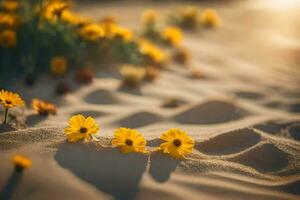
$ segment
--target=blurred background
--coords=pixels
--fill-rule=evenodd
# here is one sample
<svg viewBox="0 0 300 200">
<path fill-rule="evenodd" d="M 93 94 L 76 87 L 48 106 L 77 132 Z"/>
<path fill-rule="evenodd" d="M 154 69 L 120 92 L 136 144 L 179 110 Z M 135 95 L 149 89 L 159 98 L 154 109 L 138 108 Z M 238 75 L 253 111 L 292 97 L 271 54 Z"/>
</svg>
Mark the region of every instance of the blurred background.
<svg viewBox="0 0 300 200">
<path fill-rule="evenodd" d="M 296 0 L 248 0 L 182 1 L 152 1 L 148 0 L 138 1 L 127 1 L 123 0 L 105 1 L 96 0 L 84 1 L 67 1 L 72 12 L 98 23 L 102 20 L 113 18 L 121 26 L 131 29 L 135 35 L 141 35 L 142 29 L 141 14 L 148 9 L 152 9 L 158 12 L 160 16 L 160 23 L 168 24 L 168 17 L 181 14 L 177 11 L 181 7 L 191 6 L 199 9 L 199 13 L 208 7 L 216 10 L 222 21 L 222 26 L 215 31 L 198 30 L 185 32 L 183 45 L 189 49 L 195 62 L 199 60 L 206 60 L 214 62 L 221 66 L 227 64 L 223 58 L 239 58 L 261 68 L 271 67 L 275 71 L 292 75 L 287 78 L 274 73 L 275 81 L 291 81 L 291 84 L 298 84 L 300 44 L 299 38 L 300 18 L 299 14 L 300 2 Z M 45 15 L 49 1 L 36 1 L 21 2 L 18 8 L 13 8 L 12 3 L 9 8 L 2 7 L 0 19 L 2 19 L 1 30 L 10 29 L 16 31 L 16 45 L 8 48 L 2 45 L 0 50 L 1 56 L 1 84 L 7 84 L 13 80 L 26 78 L 33 79 L 37 78 L 37 74 L 48 73 L 52 58 L 56 56 L 65 56 L 73 66 L 81 66 L 90 59 L 83 53 L 88 49 L 96 54 L 94 61 L 94 65 L 108 64 L 102 56 L 103 52 L 96 53 L 93 45 L 85 44 L 75 33 L 77 28 L 67 25 L 49 23 Z M 138 52 L 129 52 L 130 56 L 120 48 L 117 57 L 113 61 L 138 64 L 146 64 L 139 58 Z M 2 0 L 2 4 L 9 2 L 15 2 L 12 0 Z M 16 18 L 7 19 L 7 13 Z M 204 54 L 198 53 L 200 49 L 207 52 Z"/>
</svg>

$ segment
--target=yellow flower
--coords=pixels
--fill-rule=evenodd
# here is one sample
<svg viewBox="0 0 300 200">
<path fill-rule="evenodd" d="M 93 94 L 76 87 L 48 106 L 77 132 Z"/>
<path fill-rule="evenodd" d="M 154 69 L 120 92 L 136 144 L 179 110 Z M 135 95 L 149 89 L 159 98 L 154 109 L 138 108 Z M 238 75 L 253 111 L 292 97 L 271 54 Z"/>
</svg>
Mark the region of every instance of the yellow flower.
<svg viewBox="0 0 300 200">
<path fill-rule="evenodd" d="M 137 86 L 143 79 L 145 75 L 145 69 L 141 67 L 137 67 L 130 65 L 125 65 L 121 67 L 120 72 L 123 78 L 123 84 L 126 85 L 133 86 Z"/>
<path fill-rule="evenodd" d="M 94 42 L 101 38 L 105 36 L 105 33 L 104 28 L 97 24 L 89 24 L 84 26 L 80 29 L 80 36 L 83 38 L 88 41 Z"/>
<path fill-rule="evenodd" d="M 16 44 L 16 32 L 12 30 L 5 30 L 1 32 L 0 33 L 0 47 L 11 48 L 15 46 Z"/>
<path fill-rule="evenodd" d="M 68 23 L 72 25 L 77 25 L 81 22 L 81 18 L 75 14 L 71 11 L 69 10 L 65 10 L 62 14 L 61 16 L 61 20 L 64 22 Z"/>
<path fill-rule="evenodd" d="M 44 101 L 43 101 L 39 99 L 33 99 L 32 102 L 32 108 L 38 112 L 38 114 L 43 115 L 48 115 L 50 114 L 55 115 L 57 111 L 56 106 L 54 104 Z"/>
<path fill-rule="evenodd" d="M 24 156 L 20 155 L 16 155 L 12 157 L 12 162 L 15 166 L 15 170 L 19 172 L 20 172 L 24 169 L 30 168 L 32 165 L 32 161 L 28 158 Z"/>
<path fill-rule="evenodd" d="M 6 0 L 2 2 L 1 6 L 4 10 L 8 11 L 13 12 L 17 10 L 19 6 L 19 2 L 16 0 Z"/>
<path fill-rule="evenodd" d="M 142 15 L 141 20 L 145 25 L 150 26 L 154 25 L 157 20 L 158 16 L 156 11 L 151 9 L 144 11 Z"/>
<path fill-rule="evenodd" d="M 215 28 L 220 26 L 221 25 L 221 21 L 217 13 L 214 9 L 208 9 L 204 10 L 200 17 L 200 20 L 201 24 L 207 27 Z"/>
<path fill-rule="evenodd" d="M 56 56 L 51 59 L 51 61 L 50 65 L 52 73 L 56 75 L 61 75 L 65 73 L 67 69 L 67 64 L 68 66 L 66 59 L 64 57 L 60 56 Z"/>
<path fill-rule="evenodd" d="M 107 22 L 103 22 L 101 23 L 100 24 L 100 25 L 103 29 L 105 33 L 104 34 L 105 36 L 109 38 L 113 38 L 114 37 L 116 32 L 117 32 L 118 26 L 114 23 Z"/>
<path fill-rule="evenodd" d="M 113 31 L 115 31 L 114 36 L 118 38 L 120 38 L 124 41 L 126 42 L 130 42 L 132 40 L 133 36 L 133 34 L 131 30 L 125 28 L 119 27 L 118 27 Z"/>
<path fill-rule="evenodd" d="M 165 153 L 169 154 L 173 157 L 179 159 L 185 158 L 185 155 L 192 153 L 192 152 L 194 145 L 194 141 L 191 137 L 187 135 L 187 133 L 179 129 L 175 128 L 171 129 L 169 129 L 169 130 L 162 134 L 160 138 L 165 142 L 160 145 L 160 148 L 164 154 Z"/>
<path fill-rule="evenodd" d="M 139 48 L 140 53 L 146 56 L 150 59 L 153 64 L 157 64 L 159 65 L 163 63 L 166 59 L 166 56 L 162 50 L 157 47 L 152 43 L 149 41 L 144 39 L 140 39 L 138 42 Z"/>
<path fill-rule="evenodd" d="M 175 46 L 182 42 L 183 38 L 183 35 L 181 29 L 180 29 L 176 27 L 167 27 L 162 31 L 161 35 L 162 39 L 169 43 L 170 44 Z"/>
<path fill-rule="evenodd" d="M 86 118 L 82 115 L 75 115 L 70 118 L 68 123 L 68 127 L 65 128 L 64 131 L 66 135 L 69 142 L 76 142 L 80 140 L 84 139 L 84 141 L 89 141 L 93 139 L 93 137 L 92 135 L 97 133 L 99 131 L 99 127 L 96 123 L 94 119 L 95 118 L 89 117 Z"/>
<path fill-rule="evenodd" d="M 141 153 L 145 153 L 146 152 L 145 149 L 146 141 L 142 135 L 136 130 L 134 129 L 124 128 L 120 128 L 116 130 L 115 129 L 114 137 L 112 141 L 112 145 L 115 146 L 120 147 L 121 151 L 124 153 L 137 152 Z"/>
<path fill-rule="evenodd" d="M 198 9 L 196 7 L 192 6 L 188 6 L 188 7 L 183 8 L 180 13 L 181 18 L 181 25 L 187 28 L 195 28 L 197 24 L 198 20 Z"/>
<path fill-rule="evenodd" d="M 11 108 L 17 106 L 22 106 L 24 105 L 24 101 L 22 99 L 19 95 L 19 94 L 7 91 L 6 91 L 2 89 L 0 92 L 0 104 L 6 108 Z"/>
<path fill-rule="evenodd" d="M 59 19 L 61 18 L 65 10 L 66 11 L 70 6 L 70 5 L 64 2 L 60 1 L 55 1 L 51 2 L 47 5 L 46 5 L 45 9 L 44 14 L 43 14 L 46 19 L 53 23 L 54 23 Z"/>
</svg>

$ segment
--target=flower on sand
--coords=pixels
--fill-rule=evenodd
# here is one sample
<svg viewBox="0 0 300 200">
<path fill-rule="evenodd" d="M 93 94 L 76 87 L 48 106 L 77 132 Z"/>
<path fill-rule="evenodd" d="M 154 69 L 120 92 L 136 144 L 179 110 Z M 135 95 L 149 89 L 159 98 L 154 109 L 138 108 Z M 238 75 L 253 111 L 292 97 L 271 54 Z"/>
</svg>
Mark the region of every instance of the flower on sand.
<svg viewBox="0 0 300 200">
<path fill-rule="evenodd" d="M 121 67 L 120 72 L 123 78 L 123 84 L 129 86 L 138 86 L 140 82 L 144 79 L 145 73 L 145 69 L 141 67 L 137 67 L 132 65 L 125 65 Z"/>
<path fill-rule="evenodd" d="M 162 134 L 160 138 L 164 141 L 159 147 L 162 151 L 164 153 L 170 154 L 173 158 L 181 159 L 185 158 L 185 155 L 192 153 L 192 152 L 194 145 L 194 140 L 185 132 L 181 130 L 176 128 L 172 128 Z"/>
<path fill-rule="evenodd" d="M 112 145 L 115 146 L 120 147 L 121 151 L 124 153 L 137 152 L 141 153 L 145 153 L 146 152 L 145 149 L 146 141 L 144 137 L 136 130 L 134 129 L 124 128 L 120 128 L 115 130 L 114 137 L 112 141 Z"/>
<path fill-rule="evenodd" d="M 24 105 L 24 101 L 22 99 L 19 94 L 7 91 L 6 91 L 2 89 L 0 92 L 0 104 L 2 104 L 2 106 L 8 109 L 16 106 L 22 106 Z"/>
<path fill-rule="evenodd" d="M 5 30 L 1 32 L 0 33 L 0 47 L 11 48 L 15 46 L 16 44 L 16 32 L 13 30 L 11 30 L 7 29 L 9 30 Z"/>
<path fill-rule="evenodd" d="M 139 39 L 138 41 L 139 49 L 140 53 L 150 59 L 151 64 L 157 65 L 161 65 L 162 64 L 166 61 L 166 57 L 167 57 L 165 53 L 159 48 L 153 44 L 153 43 L 148 40 L 144 39 Z"/>
<path fill-rule="evenodd" d="M 89 141 L 93 139 L 93 134 L 95 134 L 99 131 L 99 127 L 96 123 L 94 119 L 95 118 L 89 117 L 86 118 L 82 115 L 74 115 L 69 119 L 68 126 L 64 130 L 65 133 L 69 142 L 76 142 L 80 140 Z"/>
<path fill-rule="evenodd" d="M 198 20 L 198 11 L 197 7 L 192 6 L 189 6 L 182 8 L 180 11 L 181 22 L 180 22 L 183 27 L 188 28 L 195 28 L 197 24 Z"/>
<path fill-rule="evenodd" d="M 220 26 L 221 24 L 221 20 L 217 13 L 214 9 L 207 9 L 203 11 L 200 17 L 200 20 L 201 24 L 207 27 L 215 28 Z"/>
<path fill-rule="evenodd" d="M 181 29 L 180 29 L 176 27 L 167 27 L 162 31 L 161 36 L 163 40 L 164 40 L 170 44 L 174 46 L 175 46 L 182 42 L 183 38 L 183 35 Z"/>
<path fill-rule="evenodd" d="M 105 31 L 101 25 L 95 24 L 87 24 L 80 29 L 80 33 L 79 33 L 82 38 L 88 41 L 93 42 L 94 42 L 101 38 L 105 36 Z"/>
<path fill-rule="evenodd" d="M 50 114 L 55 115 L 57 111 L 57 109 L 55 105 L 49 102 L 43 101 L 39 99 L 33 99 L 32 102 L 32 108 L 36 111 L 37 111 L 39 115 L 48 115 Z"/>
<path fill-rule="evenodd" d="M 15 170 L 19 172 L 20 172 L 24 169 L 30 168 L 32 165 L 32 161 L 28 158 L 24 156 L 20 155 L 14 155 L 11 160 L 15 167 Z"/>
<path fill-rule="evenodd" d="M 61 75 L 65 73 L 67 69 L 67 62 L 65 58 L 61 56 L 56 56 L 51 59 L 50 68 L 51 66 L 51 72 L 56 75 Z"/>
</svg>

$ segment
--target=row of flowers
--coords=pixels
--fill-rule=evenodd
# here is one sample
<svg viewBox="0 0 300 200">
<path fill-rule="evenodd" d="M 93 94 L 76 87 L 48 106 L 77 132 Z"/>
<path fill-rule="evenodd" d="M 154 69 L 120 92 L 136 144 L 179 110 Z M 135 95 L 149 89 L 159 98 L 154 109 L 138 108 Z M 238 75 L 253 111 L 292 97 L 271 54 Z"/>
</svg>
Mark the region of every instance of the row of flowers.
<svg viewBox="0 0 300 200">
<path fill-rule="evenodd" d="M 177 159 L 183 159 L 186 155 L 191 154 L 194 146 L 194 140 L 184 131 L 180 129 L 176 128 L 172 128 L 163 133 L 160 137 L 163 142 L 158 148 L 153 151 L 161 151 L 164 153 L 168 154 Z M 64 130 L 68 141 L 72 143 L 80 141 L 89 142 L 98 139 L 94 136 L 99 132 L 99 126 L 96 122 L 94 118 L 90 117 L 85 117 L 81 114 L 73 116 L 69 119 L 68 126 Z M 114 131 L 114 136 L 111 142 L 112 146 L 120 148 L 123 153 L 137 152 L 138 153 L 149 153 L 151 152 L 146 150 L 146 141 L 142 134 L 135 129 L 125 128 L 119 128 Z"/>
<path fill-rule="evenodd" d="M 3 124 L 6 124 L 8 119 L 8 115 L 9 109 L 13 108 L 14 107 L 22 107 L 26 104 L 25 103 L 21 96 L 17 93 L 12 92 L 8 91 L 2 89 L 1 91 L 0 89 L 0 104 L 4 107 L 5 111 Z M 39 99 L 33 99 L 31 104 L 33 109 L 40 115 L 48 115 L 50 114 L 55 115 L 57 111 L 57 109 L 55 105 L 49 102 L 44 101 Z"/>
<path fill-rule="evenodd" d="M 173 128 L 168 130 L 161 135 L 160 138 L 163 141 L 160 146 L 151 151 L 146 150 L 146 146 L 147 142 L 140 132 L 134 129 L 124 128 L 119 128 L 115 130 L 113 139 L 111 141 L 112 146 L 120 149 L 122 153 L 126 154 L 131 153 L 137 153 L 148 154 L 159 151 L 176 159 L 182 160 L 186 158 L 186 156 L 192 153 L 194 146 L 194 140 L 184 131 L 177 128 Z M 64 131 L 68 139 L 68 141 L 73 143 L 82 140 L 86 142 L 93 140 L 94 136 L 92 136 L 98 132 L 99 128 L 95 121 L 92 117 L 85 117 L 81 115 L 74 115 L 69 121 L 69 125 Z M 32 161 L 27 156 L 21 155 L 16 155 L 12 157 L 12 162 L 15 166 L 15 171 L 22 173 L 24 169 L 30 168 L 32 165 Z"/>
<path fill-rule="evenodd" d="M 82 115 L 76 115 L 71 117 L 68 123 L 68 127 L 65 128 L 64 131 L 69 142 L 77 142 L 82 140 L 86 142 L 93 140 L 98 140 L 95 136 L 99 130 L 99 126 L 92 117 L 85 117 Z M 194 145 L 193 139 L 187 135 L 187 133 L 179 129 L 171 129 L 166 132 L 159 137 L 166 142 L 162 143 L 159 149 L 166 153 L 167 153 L 176 158 L 183 158 L 187 154 L 191 153 Z M 145 138 L 138 131 L 134 129 L 124 128 L 120 128 L 115 131 L 114 137 L 111 142 L 113 146 L 117 146 L 121 148 L 122 152 L 127 153 L 132 152 L 147 153 L 145 148 L 146 144 Z M 16 106 L 23 106 L 24 102 L 18 94 L 2 90 L 0 92 L 0 103 L 5 109 L 5 116 L 4 123 L 6 123 L 7 119 L 8 110 Z M 55 105 L 35 99 L 32 102 L 32 107 L 40 113 L 38 114 L 55 114 L 56 112 Z"/>
</svg>

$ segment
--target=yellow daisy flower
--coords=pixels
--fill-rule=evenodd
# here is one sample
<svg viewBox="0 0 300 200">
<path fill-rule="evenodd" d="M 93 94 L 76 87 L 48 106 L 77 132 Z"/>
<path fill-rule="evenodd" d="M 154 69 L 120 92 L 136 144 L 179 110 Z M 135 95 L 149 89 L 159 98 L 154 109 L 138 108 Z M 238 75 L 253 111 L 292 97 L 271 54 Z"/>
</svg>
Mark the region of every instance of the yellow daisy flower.
<svg viewBox="0 0 300 200">
<path fill-rule="evenodd" d="M 56 56 L 51 59 L 50 68 L 51 66 L 51 72 L 56 75 L 62 75 L 66 72 L 67 68 L 67 62 L 65 58 L 61 56 Z"/>
<path fill-rule="evenodd" d="M 139 85 L 140 82 L 144 79 L 145 73 L 145 69 L 141 67 L 137 67 L 132 65 L 125 65 L 120 68 L 120 72 L 123 78 L 123 84 L 126 85 L 131 86 L 135 86 Z"/>
<path fill-rule="evenodd" d="M 80 29 L 80 36 L 84 39 L 91 42 L 94 42 L 101 38 L 105 36 L 105 33 L 104 28 L 97 24 L 89 24 L 84 26 Z"/>
<path fill-rule="evenodd" d="M 131 30 L 125 28 L 119 27 L 118 26 L 115 30 L 114 36 L 118 38 L 120 38 L 125 42 L 130 42 L 133 38 L 133 34 Z"/>
<path fill-rule="evenodd" d="M 32 161 L 28 158 L 24 156 L 20 155 L 14 155 L 11 160 L 14 165 L 15 165 L 15 169 L 17 172 L 21 172 L 25 169 L 30 168 L 32 165 Z"/>
<path fill-rule="evenodd" d="M 9 109 L 16 106 L 22 106 L 24 105 L 24 101 L 22 99 L 19 95 L 19 94 L 7 91 L 6 91 L 2 89 L 0 92 L 0 103 L 5 109 L 5 115 L 4 119 L 3 124 L 6 124 L 7 120 L 8 112 Z"/>
<path fill-rule="evenodd" d="M 180 29 L 176 27 L 167 27 L 162 31 L 161 36 L 163 40 L 164 40 L 170 44 L 174 46 L 175 46 L 182 42 L 183 38 L 183 35 L 181 29 Z"/>
<path fill-rule="evenodd" d="M 114 37 L 116 32 L 117 32 L 118 27 L 115 23 L 109 22 L 101 22 L 100 25 L 103 29 L 105 33 L 103 34 L 108 38 L 112 38 Z"/>
<path fill-rule="evenodd" d="M 144 39 L 140 39 L 138 42 L 139 48 L 140 53 L 149 58 L 152 63 L 150 64 L 157 64 L 159 65 L 166 61 L 166 56 L 164 52 L 148 40 Z"/>
<path fill-rule="evenodd" d="M 215 28 L 220 26 L 221 24 L 221 20 L 217 13 L 214 9 L 207 9 L 203 11 L 200 17 L 200 20 L 201 24 L 207 27 Z"/>
<path fill-rule="evenodd" d="M 48 115 L 50 114 L 55 115 L 57 111 L 57 109 L 55 105 L 51 103 L 44 101 L 43 101 L 39 99 L 33 99 L 32 102 L 32 108 L 40 115 Z"/>
<path fill-rule="evenodd" d="M 120 128 L 116 130 L 115 129 L 114 139 L 113 137 L 112 144 L 113 146 L 120 147 L 121 151 L 124 153 L 137 152 L 141 153 L 145 153 L 146 152 L 145 149 L 146 141 L 142 135 L 136 130 L 134 129 L 124 128 Z"/>
<path fill-rule="evenodd" d="M 0 104 L 6 108 L 8 109 L 16 106 L 22 106 L 24 105 L 24 101 L 22 99 L 19 95 L 19 94 L 7 91 L 6 91 L 2 89 L 0 92 Z"/>
<path fill-rule="evenodd" d="M 11 48 L 15 46 L 16 45 L 17 35 L 16 37 L 16 32 L 13 30 L 5 30 L 1 32 L 0 33 L 0 47 Z"/>
<path fill-rule="evenodd" d="M 173 158 L 181 159 L 185 158 L 185 155 L 192 153 L 192 152 L 194 145 L 194 141 L 191 137 L 187 135 L 187 133 L 181 130 L 176 128 L 172 128 L 162 134 L 160 138 L 165 142 L 160 145 L 160 148 L 164 154 L 165 153 L 170 154 Z"/>
<path fill-rule="evenodd" d="M 70 118 L 68 123 L 68 127 L 65 128 L 64 131 L 66 135 L 69 142 L 76 142 L 80 140 L 89 141 L 93 139 L 93 137 L 92 135 L 97 133 L 99 131 L 99 127 L 96 123 L 94 119 L 95 118 L 89 117 L 86 118 L 82 115 L 75 115 Z"/>
</svg>

